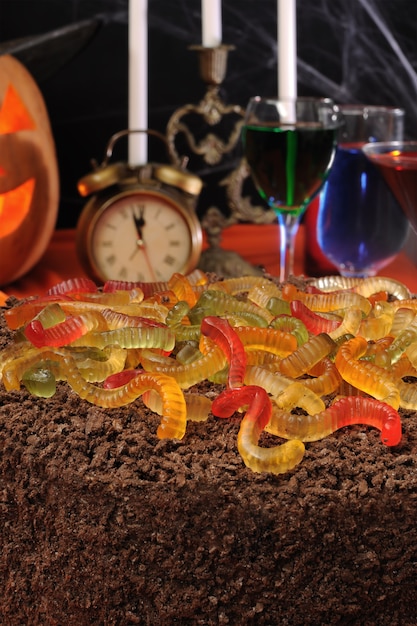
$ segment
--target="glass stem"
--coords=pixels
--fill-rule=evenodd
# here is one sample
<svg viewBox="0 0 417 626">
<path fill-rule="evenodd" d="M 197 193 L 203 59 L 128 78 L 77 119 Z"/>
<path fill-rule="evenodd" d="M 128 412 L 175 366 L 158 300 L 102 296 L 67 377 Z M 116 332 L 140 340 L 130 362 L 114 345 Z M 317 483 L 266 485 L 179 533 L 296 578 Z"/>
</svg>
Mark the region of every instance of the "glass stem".
<svg viewBox="0 0 417 626">
<path fill-rule="evenodd" d="M 280 237 L 280 281 L 282 282 L 288 279 L 288 276 L 294 273 L 294 259 L 295 239 L 299 226 L 301 216 L 286 212 L 279 212 L 278 217 Z"/>
</svg>

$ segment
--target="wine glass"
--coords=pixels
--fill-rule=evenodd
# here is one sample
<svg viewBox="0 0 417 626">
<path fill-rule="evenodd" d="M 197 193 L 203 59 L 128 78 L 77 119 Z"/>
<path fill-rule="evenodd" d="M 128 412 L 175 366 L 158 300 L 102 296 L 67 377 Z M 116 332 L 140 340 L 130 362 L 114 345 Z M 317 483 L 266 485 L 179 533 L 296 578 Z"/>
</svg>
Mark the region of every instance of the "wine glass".
<svg viewBox="0 0 417 626">
<path fill-rule="evenodd" d="M 275 212 L 278 216 L 280 239 L 280 282 L 285 281 L 294 270 L 294 244 L 301 217 L 312 199 L 319 191 L 331 167 L 336 147 L 336 136 L 340 121 L 339 109 L 330 99 L 308 98 L 299 98 L 291 100 L 270 99 L 257 96 L 250 99 L 246 110 L 242 135 L 245 156 L 254 182 L 259 194 Z"/>
<path fill-rule="evenodd" d="M 417 234 L 417 140 L 411 141 L 400 141 L 378 142 L 365 144 L 362 149 L 365 154 L 379 169 L 402 208 L 409 221 L 413 229 Z"/>
<path fill-rule="evenodd" d="M 396 199 L 378 169 L 364 154 L 361 148 L 365 143 L 389 140 L 403 140 L 404 110 L 397 107 L 375 106 L 353 104 L 339 106 L 343 119 L 343 124 L 338 135 L 338 144 L 332 169 L 319 195 L 317 222 L 317 240 L 322 251 L 338 270 L 341 275 L 351 277 L 362 277 L 373 276 L 396 256 L 405 243 L 409 227 L 408 221 Z"/>
</svg>

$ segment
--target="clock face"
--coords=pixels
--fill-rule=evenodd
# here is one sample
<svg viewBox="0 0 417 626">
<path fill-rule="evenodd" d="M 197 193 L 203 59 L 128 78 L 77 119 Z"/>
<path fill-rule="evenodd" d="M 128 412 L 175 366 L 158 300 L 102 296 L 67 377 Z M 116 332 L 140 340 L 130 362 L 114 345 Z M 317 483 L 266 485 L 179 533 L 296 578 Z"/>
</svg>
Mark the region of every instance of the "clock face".
<svg viewBox="0 0 417 626">
<path fill-rule="evenodd" d="M 186 273 L 192 269 L 191 265 L 195 264 L 202 245 L 192 220 L 199 222 L 195 216 L 191 216 L 173 200 L 157 192 L 140 190 L 126 193 L 104 204 L 91 223 L 91 228 L 89 257 L 94 270 L 103 280 L 144 281 L 148 282 L 169 280 L 174 272 Z"/>
</svg>

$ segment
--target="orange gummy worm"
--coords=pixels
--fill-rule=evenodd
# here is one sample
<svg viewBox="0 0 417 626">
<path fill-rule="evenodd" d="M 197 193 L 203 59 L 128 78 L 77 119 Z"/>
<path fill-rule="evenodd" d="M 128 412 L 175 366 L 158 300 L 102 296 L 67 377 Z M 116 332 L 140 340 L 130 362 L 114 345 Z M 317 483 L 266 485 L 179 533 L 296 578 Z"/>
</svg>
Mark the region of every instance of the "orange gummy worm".
<svg viewBox="0 0 417 626">
<path fill-rule="evenodd" d="M 206 421 L 211 410 L 212 402 L 210 399 L 203 395 L 191 392 L 184 392 L 184 397 L 187 409 L 187 421 Z M 149 409 L 161 415 L 163 411 L 163 405 L 161 397 L 158 393 L 153 390 L 148 390 L 142 394 L 142 400 Z"/>
<path fill-rule="evenodd" d="M 302 379 L 303 386 L 304 385 L 320 396 L 327 395 L 337 390 L 342 379 L 333 361 L 329 358 L 325 357 L 314 366 L 307 372 L 309 376 L 314 376 L 311 378 Z"/>
<path fill-rule="evenodd" d="M 191 308 L 195 305 L 197 301 L 197 295 L 195 291 L 188 278 L 178 273 L 174 273 L 168 282 L 169 289 L 171 289 L 175 294 L 178 300 L 179 301 L 183 301 L 187 303 Z"/>
<path fill-rule="evenodd" d="M 350 339 L 340 346 L 335 358 L 335 364 L 343 379 L 352 385 L 374 397 L 387 403 L 395 409 L 398 409 L 400 400 L 399 391 L 396 385 L 392 373 L 387 370 L 368 361 L 362 361 L 358 359 L 366 353 L 368 345 L 367 341 L 364 337 L 358 336 Z"/>
<path fill-rule="evenodd" d="M 310 337 L 310 339 L 291 354 L 284 358 L 280 364 L 280 369 L 281 373 L 292 378 L 296 378 L 307 372 L 322 359 L 327 356 L 335 349 L 336 345 L 334 341 L 325 333 L 321 333 L 317 335 Z"/>
<path fill-rule="evenodd" d="M 234 329 L 239 338 L 242 342 L 246 350 L 256 350 L 260 349 L 281 356 L 286 356 L 296 350 L 298 344 L 297 339 L 294 334 L 279 329 L 271 328 L 265 328 L 242 326 Z"/>
<path fill-rule="evenodd" d="M 184 436 L 186 427 L 186 406 L 183 394 L 175 380 L 165 374 L 140 372 L 124 385 L 116 388 L 109 389 L 94 385 L 84 380 L 78 369 L 74 360 L 71 356 L 52 352 L 42 355 L 46 358 L 59 361 L 60 367 L 60 372 L 71 387 L 81 398 L 93 404 L 106 408 L 113 408 L 129 404 L 149 389 L 154 389 L 161 395 L 163 406 L 161 421 L 157 431 L 158 438 L 176 438 L 180 439 Z"/>
</svg>

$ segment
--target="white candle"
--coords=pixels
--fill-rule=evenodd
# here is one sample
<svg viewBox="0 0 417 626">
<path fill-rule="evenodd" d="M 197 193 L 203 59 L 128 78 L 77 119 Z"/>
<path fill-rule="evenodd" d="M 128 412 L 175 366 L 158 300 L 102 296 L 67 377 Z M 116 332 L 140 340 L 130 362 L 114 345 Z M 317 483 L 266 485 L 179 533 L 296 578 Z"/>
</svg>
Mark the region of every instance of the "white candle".
<svg viewBox="0 0 417 626">
<path fill-rule="evenodd" d="M 278 93 L 280 99 L 288 99 L 297 97 L 297 56 L 296 33 L 296 0 L 277 0 L 278 28 L 277 26 L 278 44 Z"/>
<path fill-rule="evenodd" d="M 202 0 L 202 45 L 205 47 L 216 47 L 220 45 L 222 41 L 222 17 L 221 0 Z"/>
<path fill-rule="evenodd" d="M 148 126 L 148 29 L 147 0 L 129 0 L 128 41 L 128 63 L 129 67 L 128 78 L 128 128 L 132 130 L 139 129 L 146 130 Z M 148 135 L 144 133 L 133 133 L 128 136 L 128 157 L 130 165 L 140 165 L 146 163 L 148 159 Z"/>
</svg>

